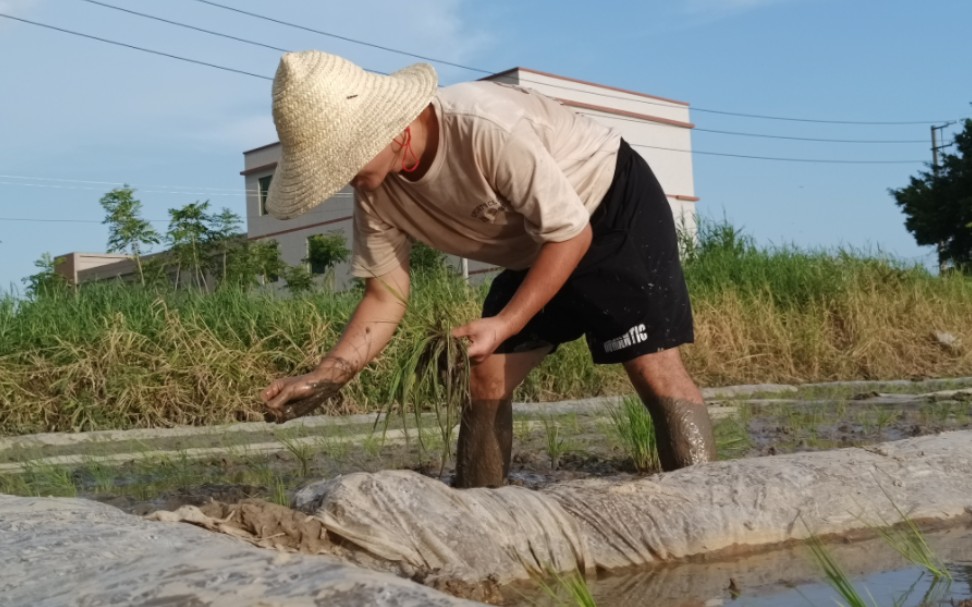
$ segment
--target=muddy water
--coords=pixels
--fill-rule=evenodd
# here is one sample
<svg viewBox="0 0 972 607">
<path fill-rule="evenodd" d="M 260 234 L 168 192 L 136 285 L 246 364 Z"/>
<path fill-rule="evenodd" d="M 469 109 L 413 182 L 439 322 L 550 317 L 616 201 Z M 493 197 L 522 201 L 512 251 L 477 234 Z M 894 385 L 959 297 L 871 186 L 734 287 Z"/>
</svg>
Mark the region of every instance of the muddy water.
<svg viewBox="0 0 972 607">
<path fill-rule="evenodd" d="M 740 414 L 716 421 L 716 435 L 721 439 L 719 458 L 745 457 L 863 445 L 972 426 L 972 402 L 967 395 L 954 395 L 943 400 L 932 395 L 903 394 L 893 395 L 866 391 L 825 400 L 738 400 L 731 403 Z M 159 509 L 173 510 L 182 504 L 204 505 L 211 499 L 232 503 L 248 497 L 276 498 L 269 480 L 249 474 L 257 465 L 265 467 L 269 479 L 286 489 L 281 498 L 308 479 L 327 478 L 350 471 L 405 467 L 425 472 L 422 455 L 413 447 L 387 445 L 372 452 L 357 441 L 344 450 L 316 446 L 303 472 L 295 454 L 283 452 L 252 460 L 229 455 L 207 460 L 181 462 L 176 455 L 164 468 L 144 470 L 136 462 L 118 467 L 114 478 L 100 480 L 83 466 L 69 472 L 79 495 L 104 500 L 130 512 L 144 513 Z M 778 605 L 782 606 L 833 605 L 835 593 L 822 582 L 823 575 L 800 546 L 753 557 L 693 562 L 607 576 L 592 583 L 599 606 L 652 605 L 685 607 L 700 605 Z M 554 482 L 592 476 L 623 476 L 633 472 L 628 460 L 611 442 L 595 417 L 580 415 L 539 422 L 530 427 L 516 425 L 510 483 L 540 488 Z M 931 586 L 929 577 L 901 560 L 885 542 L 864 544 L 863 558 L 845 554 L 843 545 L 831 547 L 869 604 L 955 606 L 972 599 L 969 572 L 972 568 L 972 535 L 967 530 L 935 540 L 934 548 L 953 566 L 955 581 L 944 590 L 939 584 L 932 599 L 921 603 Z M 511 589 L 508 605 L 551 605 L 538 598 L 534 589 Z M 428 474 L 438 475 L 438 464 L 429 467 Z M 557 423 L 562 434 L 551 434 L 550 428 Z M 528 593 L 534 602 L 526 602 L 518 592 Z"/>
<path fill-rule="evenodd" d="M 723 605 L 758 607 L 801 607 L 846 604 L 846 600 L 824 581 L 825 577 L 806 546 L 797 545 L 739 558 L 708 559 L 617 573 L 589 581 L 589 587 L 599 607 L 631 607 L 649 605 L 657 607 L 712 607 Z M 972 527 L 956 527 L 927 533 L 925 537 L 936 555 L 946 561 L 953 579 L 936 581 L 930 574 L 906 561 L 884 539 L 878 538 L 849 543 L 829 543 L 826 549 L 847 574 L 867 605 L 912 607 L 963 606 L 972 606 Z M 545 607 L 563 604 L 530 587 L 516 586 L 504 589 L 507 605 Z M 561 591 L 561 600 L 568 596 Z"/>
</svg>

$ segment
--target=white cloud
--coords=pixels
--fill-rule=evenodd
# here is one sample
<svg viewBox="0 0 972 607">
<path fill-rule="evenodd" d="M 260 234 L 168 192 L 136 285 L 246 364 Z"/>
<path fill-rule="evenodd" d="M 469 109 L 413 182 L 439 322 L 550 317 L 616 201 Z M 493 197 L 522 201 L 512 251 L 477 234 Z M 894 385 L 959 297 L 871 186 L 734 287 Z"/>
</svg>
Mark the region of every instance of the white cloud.
<svg viewBox="0 0 972 607">
<path fill-rule="evenodd" d="M 39 0 L 0 0 L 0 12 L 15 16 L 22 16 L 29 11 L 34 5 L 38 4 Z"/>
</svg>

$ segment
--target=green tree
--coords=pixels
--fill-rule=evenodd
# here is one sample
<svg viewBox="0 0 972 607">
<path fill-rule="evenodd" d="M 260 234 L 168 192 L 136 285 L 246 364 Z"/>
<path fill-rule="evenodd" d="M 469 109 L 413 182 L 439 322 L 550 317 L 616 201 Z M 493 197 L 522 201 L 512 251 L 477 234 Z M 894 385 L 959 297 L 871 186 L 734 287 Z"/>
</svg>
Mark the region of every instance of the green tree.
<svg viewBox="0 0 972 607">
<path fill-rule="evenodd" d="M 258 241 L 248 245 L 247 270 L 249 274 L 260 277 L 264 285 L 276 282 L 284 271 L 286 267 L 281 258 L 279 247 L 279 243 L 274 239 Z"/>
<path fill-rule="evenodd" d="M 447 267 L 445 254 L 419 241 L 413 241 L 411 248 L 409 264 L 411 272 L 436 272 L 445 270 Z"/>
<path fill-rule="evenodd" d="M 286 284 L 287 289 L 292 293 L 297 293 L 309 291 L 313 288 L 313 277 L 308 268 L 304 265 L 299 265 L 295 266 L 288 266 L 283 269 L 283 278 Z"/>
<path fill-rule="evenodd" d="M 27 295 L 34 299 L 59 295 L 65 293 L 69 290 L 68 280 L 56 272 L 56 260 L 52 258 L 49 252 L 45 252 L 34 264 L 40 271 L 23 279 L 23 281 L 27 286 Z"/>
<path fill-rule="evenodd" d="M 250 271 L 248 260 L 249 248 L 245 237 L 240 230 L 242 221 L 239 215 L 224 207 L 219 213 L 210 217 L 209 239 L 208 246 L 211 256 L 209 266 L 212 275 L 216 277 L 219 285 L 250 285 L 255 279 L 256 271 Z"/>
<path fill-rule="evenodd" d="M 950 265 L 965 272 L 972 272 L 972 120 L 965 119 L 963 131 L 954 138 L 954 152 L 943 154 L 940 165 L 911 178 L 908 187 L 889 190 L 906 217 L 905 226 L 913 235 L 919 245 L 935 245 L 938 249 L 939 267 L 944 268 Z"/>
<path fill-rule="evenodd" d="M 303 261 L 309 264 L 310 273 L 314 275 L 325 274 L 328 281 L 333 285 L 333 269 L 337 264 L 345 262 L 349 259 L 350 253 L 343 233 L 339 231 L 334 231 L 326 235 L 322 234 L 311 235 L 308 239 L 308 257 Z"/>
<path fill-rule="evenodd" d="M 145 276 L 141 259 L 142 247 L 145 245 L 158 244 L 161 240 L 159 233 L 145 220 L 140 217 L 141 202 L 134 197 L 134 190 L 126 185 L 108 192 L 100 199 L 100 203 L 107 214 L 103 223 L 109 226 L 108 252 L 119 252 L 128 253 L 136 263 L 141 284 L 145 285 Z"/>
<path fill-rule="evenodd" d="M 170 247 L 170 253 L 176 265 L 175 283 L 177 288 L 181 283 L 183 271 L 189 272 L 189 282 L 202 290 L 208 288 L 205 273 L 212 237 L 209 225 L 212 221 L 208 213 L 209 201 L 190 203 L 179 209 L 169 209 L 170 221 L 167 233 L 167 240 Z"/>
</svg>

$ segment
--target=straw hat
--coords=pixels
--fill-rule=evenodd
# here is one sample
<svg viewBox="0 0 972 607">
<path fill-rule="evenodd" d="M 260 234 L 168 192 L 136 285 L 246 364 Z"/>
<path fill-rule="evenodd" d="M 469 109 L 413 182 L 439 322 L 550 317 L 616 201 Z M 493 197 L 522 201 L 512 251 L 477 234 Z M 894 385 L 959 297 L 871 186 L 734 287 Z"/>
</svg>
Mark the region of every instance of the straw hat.
<svg viewBox="0 0 972 607">
<path fill-rule="evenodd" d="M 370 73 L 340 57 L 317 50 L 284 54 L 280 62 L 273 82 L 273 115 L 281 146 L 281 155 L 268 192 L 267 209 L 275 218 L 286 219 L 298 215 L 321 203 L 347 185 L 354 176 L 414 120 L 431 101 L 437 90 L 437 74 L 429 64 L 415 64 L 387 76 Z"/>
</svg>

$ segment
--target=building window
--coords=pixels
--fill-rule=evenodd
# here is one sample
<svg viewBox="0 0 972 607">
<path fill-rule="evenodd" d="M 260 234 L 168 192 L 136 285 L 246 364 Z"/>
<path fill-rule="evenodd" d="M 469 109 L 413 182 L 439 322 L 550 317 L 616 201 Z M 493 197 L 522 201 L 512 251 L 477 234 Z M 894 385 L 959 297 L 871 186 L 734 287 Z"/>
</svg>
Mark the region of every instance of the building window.
<svg viewBox="0 0 972 607">
<path fill-rule="evenodd" d="M 269 189 L 272 179 L 272 174 L 258 179 L 258 187 L 260 210 L 260 215 L 263 216 L 268 214 L 266 207 L 266 205 Z"/>
</svg>

